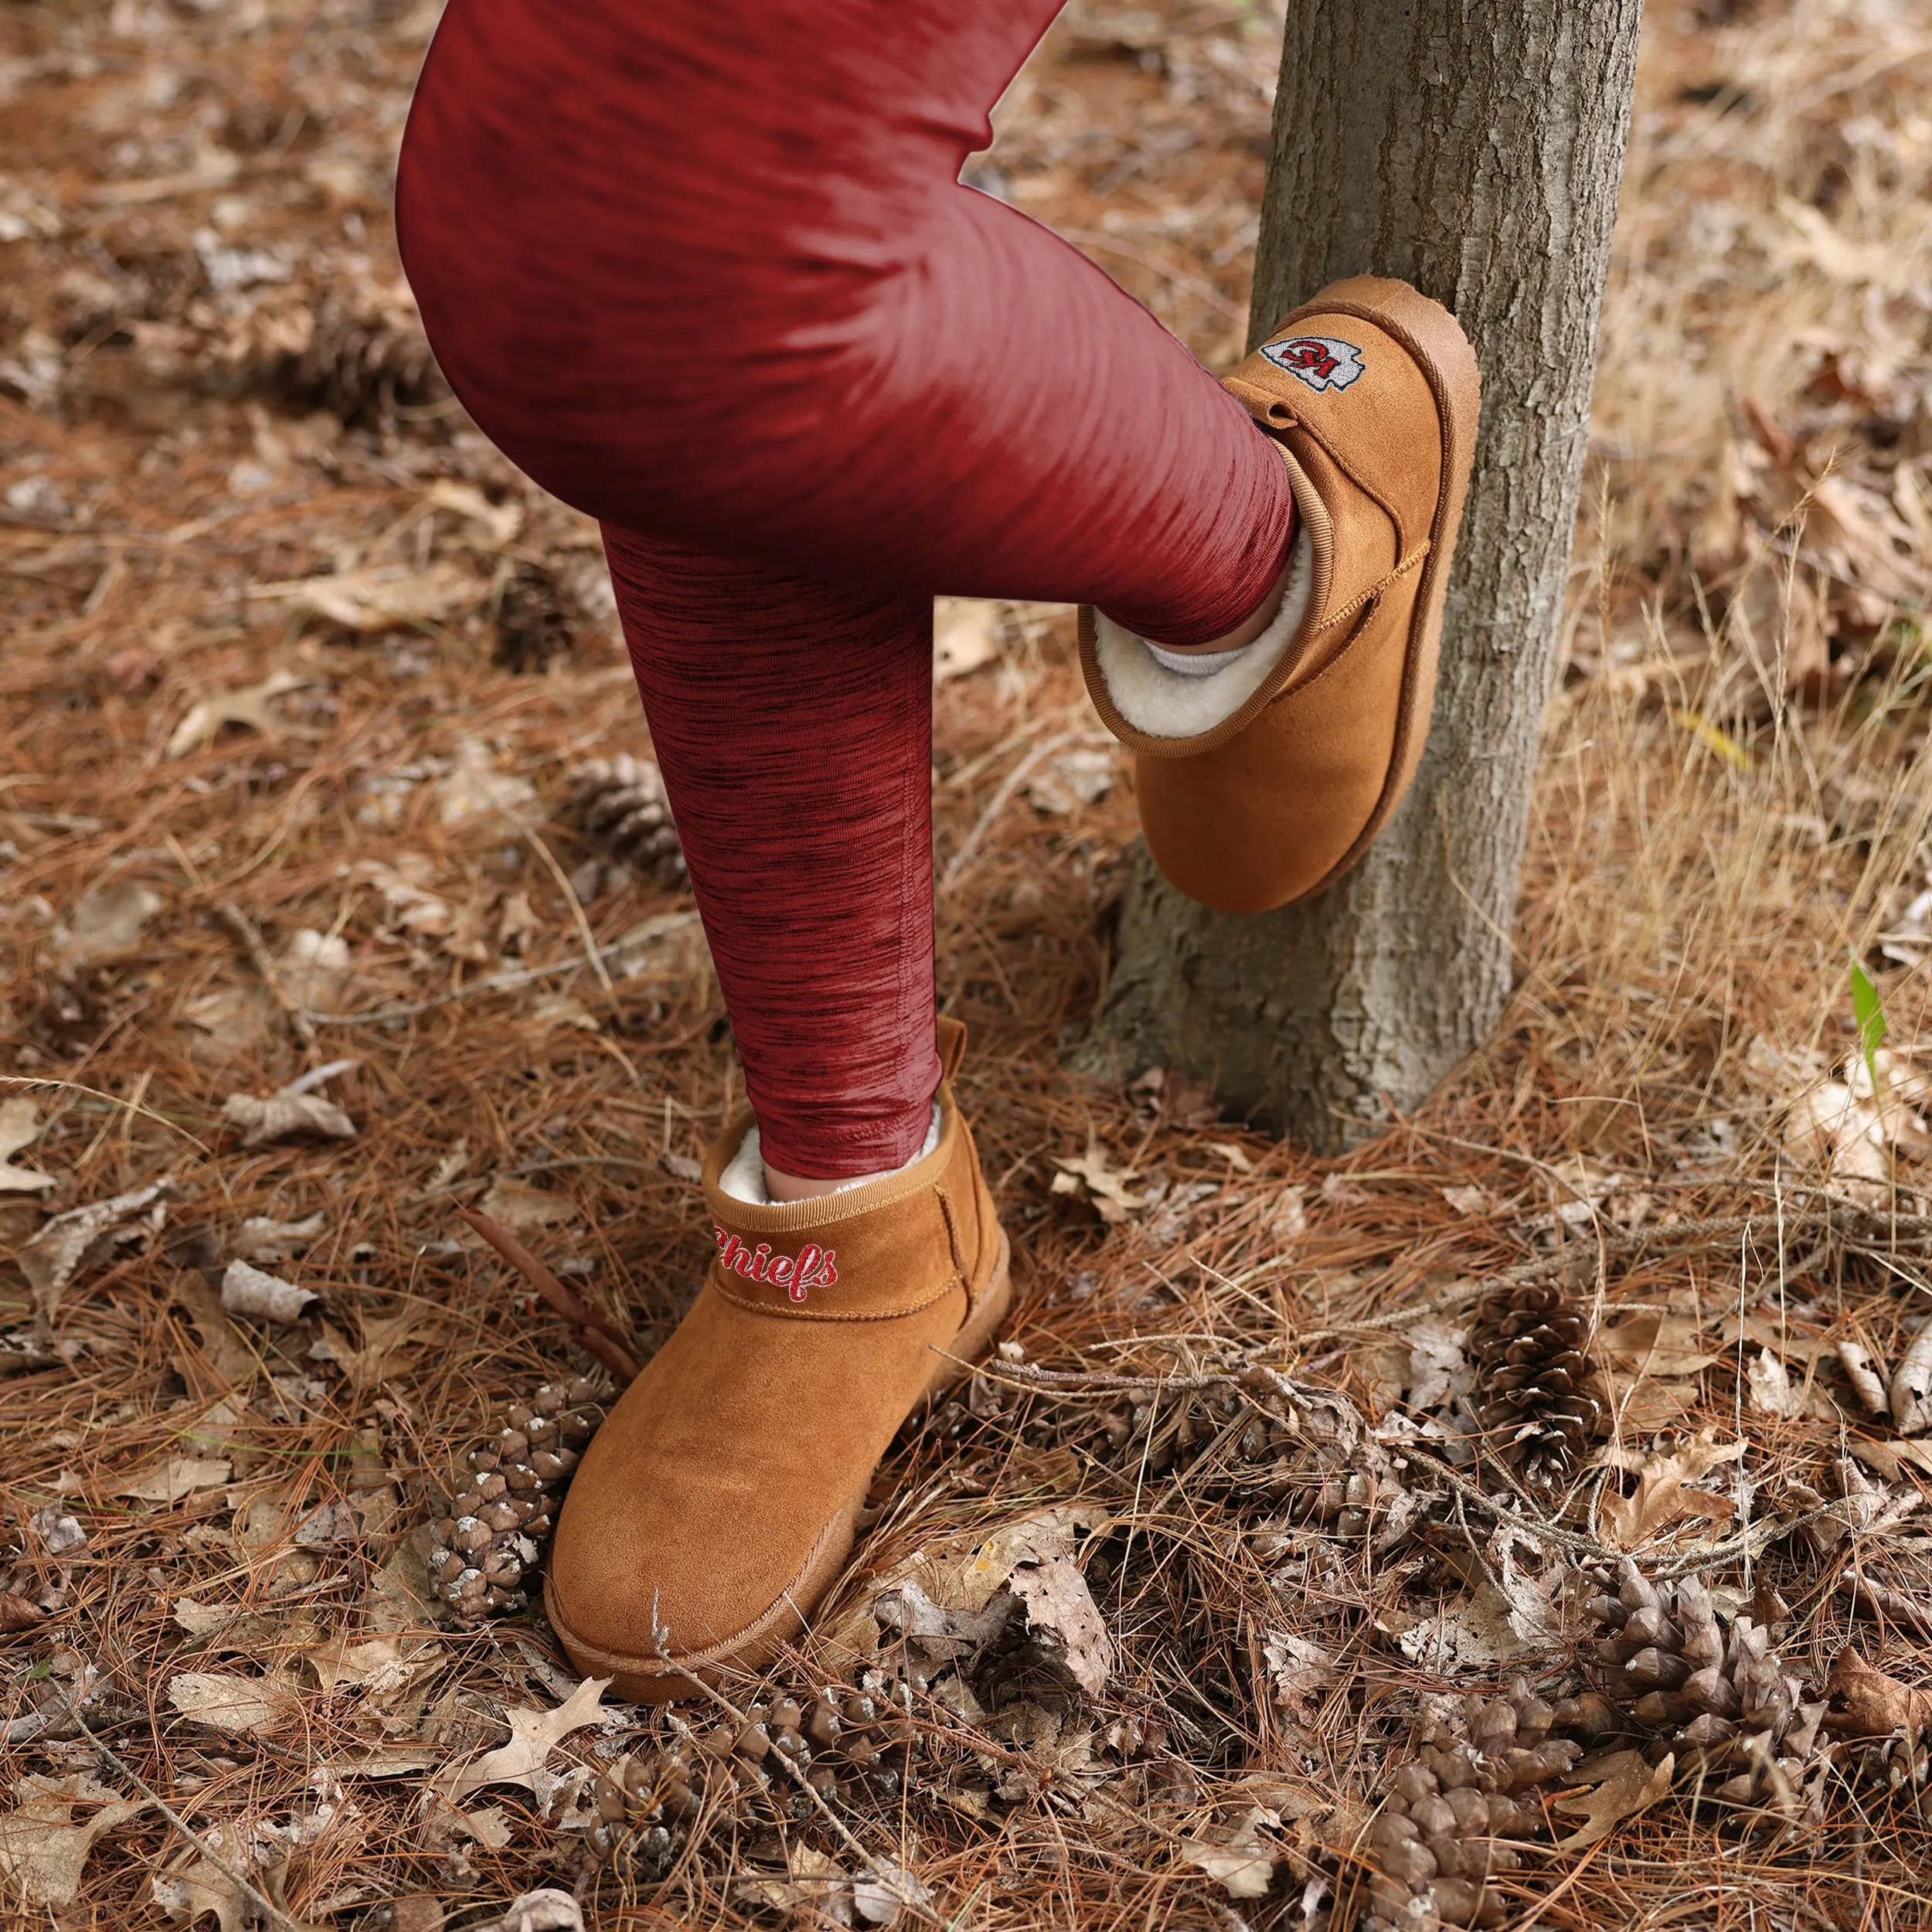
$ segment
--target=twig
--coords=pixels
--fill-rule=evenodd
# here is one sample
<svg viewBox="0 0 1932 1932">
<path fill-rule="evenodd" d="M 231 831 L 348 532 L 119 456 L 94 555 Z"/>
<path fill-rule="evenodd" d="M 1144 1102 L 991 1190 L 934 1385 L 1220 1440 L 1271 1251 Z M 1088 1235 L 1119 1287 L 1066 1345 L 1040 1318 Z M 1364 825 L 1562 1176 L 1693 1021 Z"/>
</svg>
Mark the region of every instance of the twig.
<svg viewBox="0 0 1932 1932">
<path fill-rule="evenodd" d="M 306 1932 L 306 1928 L 278 1906 L 196 1833 L 131 1765 L 121 1758 L 89 1726 L 76 1707 L 73 1720 L 90 1741 L 101 1760 L 138 1788 L 187 1843 L 218 1870 L 270 1923 L 291 1932 Z"/>
<path fill-rule="evenodd" d="M 635 1379 L 642 1366 L 628 1338 L 567 1288 L 546 1264 L 499 1223 L 474 1209 L 458 1207 L 454 1212 L 533 1286 L 540 1295 L 571 1325 L 571 1338 L 626 1383 Z"/>
<path fill-rule="evenodd" d="M 231 903 L 216 906 L 216 916 L 239 941 L 299 1043 L 305 1050 L 315 1050 L 318 1044 L 315 1026 L 304 1009 L 291 998 L 284 984 L 260 931 L 239 906 Z"/>
<path fill-rule="evenodd" d="M 952 886 L 976 854 L 983 839 L 1020 785 L 1048 755 L 1074 743 L 1108 743 L 1077 731 L 1066 731 L 1047 740 L 1028 753 L 1002 782 L 947 865 L 938 883 L 942 891 Z"/>
<path fill-rule="evenodd" d="M 615 1005 L 618 996 L 578 893 L 554 855 L 529 823 L 506 805 L 498 808 L 513 823 L 558 885 L 583 945 L 586 961 L 596 974 L 608 999 Z"/>
<path fill-rule="evenodd" d="M 1876 1583 L 1849 1570 L 1840 1575 L 1836 1584 L 1837 1592 L 1866 1613 L 1912 1630 L 1921 1636 L 1932 1637 L 1932 1609 L 1886 1585 Z"/>
</svg>

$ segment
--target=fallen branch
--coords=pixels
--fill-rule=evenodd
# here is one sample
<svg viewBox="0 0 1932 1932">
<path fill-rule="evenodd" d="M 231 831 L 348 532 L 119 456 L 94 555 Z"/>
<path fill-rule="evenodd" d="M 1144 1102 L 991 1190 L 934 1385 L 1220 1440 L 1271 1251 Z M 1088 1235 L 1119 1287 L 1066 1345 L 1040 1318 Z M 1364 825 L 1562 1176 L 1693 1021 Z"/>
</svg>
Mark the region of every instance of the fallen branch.
<svg viewBox="0 0 1932 1932">
<path fill-rule="evenodd" d="M 527 1281 L 546 1301 L 570 1324 L 570 1338 L 626 1383 L 634 1379 L 643 1365 L 629 1338 L 572 1292 L 539 1257 L 498 1223 L 474 1209 L 457 1208 L 455 1213 Z"/>
</svg>

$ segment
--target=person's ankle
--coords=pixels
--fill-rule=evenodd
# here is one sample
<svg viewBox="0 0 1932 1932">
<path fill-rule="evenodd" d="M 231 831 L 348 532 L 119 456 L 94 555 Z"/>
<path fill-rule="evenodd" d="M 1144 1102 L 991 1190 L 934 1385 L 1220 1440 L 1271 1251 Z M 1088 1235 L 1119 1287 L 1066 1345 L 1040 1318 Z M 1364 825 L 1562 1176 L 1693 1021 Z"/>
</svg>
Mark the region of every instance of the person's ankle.
<svg viewBox="0 0 1932 1932">
<path fill-rule="evenodd" d="M 764 1162 L 763 1167 L 767 1196 L 773 1203 L 781 1204 L 818 1198 L 865 1185 L 897 1171 L 893 1168 L 863 1175 L 824 1179 L 789 1175 Z"/>
<path fill-rule="evenodd" d="M 1166 651 L 1187 655 L 1225 653 L 1243 649 L 1260 637 L 1280 612 L 1287 585 L 1293 552 L 1292 546 L 1265 598 L 1240 626 L 1218 638 L 1191 645 L 1172 645 L 1158 639 L 1147 640 Z"/>
</svg>

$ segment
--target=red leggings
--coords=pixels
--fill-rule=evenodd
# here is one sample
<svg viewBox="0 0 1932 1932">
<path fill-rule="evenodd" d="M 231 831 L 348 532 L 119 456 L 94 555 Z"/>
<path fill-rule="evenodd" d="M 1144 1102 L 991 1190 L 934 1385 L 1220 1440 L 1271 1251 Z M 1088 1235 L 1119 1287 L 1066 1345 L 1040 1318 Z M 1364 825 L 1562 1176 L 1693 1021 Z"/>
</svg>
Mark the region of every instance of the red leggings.
<svg viewBox="0 0 1932 1932">
<path fill-rule="evenodd" d="M 937 1082 L 930 816 L 931 597 L 937 592 L 1095 603 L 1144 636 L 1187 645 L 1225 634 L 1260 605 L 1287 554 L 1294 512 L 1282 464 L 1242 411 L 1161 325 L 1049 230 L 957 180 L 964 157 L 990 141 L 989 109 L 1057 9 L 1053 0 L 451 0 L 427 59 L 398 167 L 398 236 L 429 335 L 450 381 L 481 428 L 541 485 L 600 520 L 627 639 L 771 1165 L 834 1179 L 900 1165 L 919 1148 Z"/>
</svg>

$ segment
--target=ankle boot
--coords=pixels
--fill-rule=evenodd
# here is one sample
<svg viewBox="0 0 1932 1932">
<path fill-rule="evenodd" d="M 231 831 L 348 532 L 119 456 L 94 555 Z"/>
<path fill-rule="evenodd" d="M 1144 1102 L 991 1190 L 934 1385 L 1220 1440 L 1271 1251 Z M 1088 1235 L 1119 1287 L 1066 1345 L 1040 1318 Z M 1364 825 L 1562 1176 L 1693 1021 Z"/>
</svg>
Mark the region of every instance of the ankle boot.
<svg viewBox="0 0 1932 1932">
<path fill-rule="evenodd" d="M 903 1169 L 855 1189 L 800 1202 L 756 1206 L 725 1191 L 722 1179 L 753 1121 L 743 1114 L 708 1152 L 702 1176 L 719 1249 L 689 1313 L 623 1396 L 587 1449 L 566 1498 L 551 1554 L 544 1599 L 552 1624 L 580 1670 L 614 1679 L 617 1695 L 655 1702 L 693 1692 L 690 1676 L 758 1670 L 799 1632 L 846 1561 L 876 1465 L 909 1413 L 963 1376 L 988 1344 L 1009 1303 L 1009 1249 L 951 1087 L 965 1029 L 942 1020 L 937 1146 Z"/>
<path fill-rule="evenodd" d="M 1162 666 L 1143 641 L 1088 607 L 1080 611 L 1080 658 L 1090 696 L 1109 730 L 1136 751 L 1138 804 L 1150 851 L 1165 876 L 1184 893 L 1213 908 L 1242 913 L 1274 909 L 1324 889 L 1355 862 L 1403 794 L 1425 742 L 1431 713 L 1444 591 L 1467 491 L 1481 393 L 1474 352 L 1450 314 L 1405 284 L 1362 276 L 1335 283 L 1286 320 L 1225 382 L 1281 451 L 1301 519 L 1282 610 L 1263 636 L 1211 674 L 1192 678 Z"/>
</svg>

